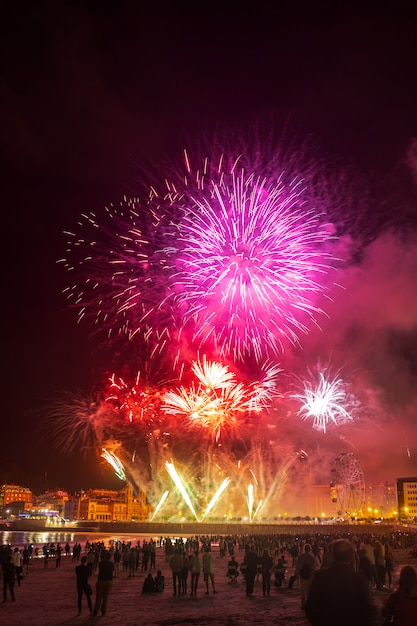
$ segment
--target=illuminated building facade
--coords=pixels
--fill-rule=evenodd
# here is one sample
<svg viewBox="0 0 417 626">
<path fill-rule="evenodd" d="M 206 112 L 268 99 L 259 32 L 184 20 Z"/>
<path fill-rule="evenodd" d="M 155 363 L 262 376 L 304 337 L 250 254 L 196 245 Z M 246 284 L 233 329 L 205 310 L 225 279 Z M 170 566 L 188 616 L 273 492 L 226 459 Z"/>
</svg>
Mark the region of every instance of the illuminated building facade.
<svg viewBox="0 0 417 626">
<path fill-rule="evenodd" d="M 333 497 L 332 487 L 327 484 L 322 485 L 311 485 L 305 495 L 305 499 L 303 503 L 307 515 L 313 518 L 333 518 L 338 516 L 338 500 Z"/>
<path fill-rule="evenodd" d="M 0 487 L 0 511 L 4 517 L 9 517 L 5 509 L 13 509 L 13 513 L 15 514 L 26 509 L 31 508 L 33 499 L 33 494 L 28 488 L 13 484 L 2 484 Z"/>
<path fill-rule="evenodd" d="M 134 495 L 132 487 L 128 484 L 122 491 L 102 490 L 90 490 L 81 494 L 79 500 L 78 518 L 83 520 L 96 521 L 116 521 L 120 522 L 139 521 L 147 521 L 153 509 L 146 501 L 146 492 L 140 491 L 138 496 Z"/>
<path fill-rule="evenodd" d="M 68 493 L 61 489 L 53 491 L 47 491 L 39 496 L 35 496 L 33 500 L 33 504 L 35 508 L 42 509 L 53 510 L 58 511 L 59 515 L 63 517 L 65 516 L 65 511 L 66 503 L 69 497 Z"/>
<path fill-rule="evenodd" d="M 364 512 L 368 517 L 383 518 L 390 518 L 397 517 L 398 508 L 397 497 L 397 487 L 395 483 L 391 482 L 380 482 L 367 485 L 366 492 L 366 503 L 364 507 Z"/>
<path fill-rule="evenodd" d="M 408 477 L 404 478 L 397 478 L 398 515 L 400 519 L 417 518 L 417 477 Z"/>
</svg>

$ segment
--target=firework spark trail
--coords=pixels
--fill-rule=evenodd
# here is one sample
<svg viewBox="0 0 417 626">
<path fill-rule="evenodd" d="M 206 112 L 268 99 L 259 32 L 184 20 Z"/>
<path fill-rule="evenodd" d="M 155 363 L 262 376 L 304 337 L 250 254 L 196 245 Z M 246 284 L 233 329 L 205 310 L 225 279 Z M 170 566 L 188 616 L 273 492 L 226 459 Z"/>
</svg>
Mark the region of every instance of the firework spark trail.
<svg viewBox="0 0 417 626">
<path fill-rule="evenodd" d="M 325 433 L 330 424 L 339 426 L 354 419 L 348 411 L 346 407 L 349 400 L 346 391 L 346 386 L 342 379 L 336 376 L 332 379 L 326 378 L 326 372 L 319 372 L 319 381 L 314 383 L 307 381 L 304 382 L 304 390 L 302 394 L 294 394 L 292 397 L 298 400 L 302 403 L 298 413 L 304 420 L 313 419 L 313 428 L 321 430 Z"/>
<path fill-rule="evenodd" d="M 154 512 L 152 516 L 151 521 L 153 521 L 159 511 L 162 507 L 169 494 L 169 490 L 165 491 L 155 508 Z"/>
<path fill-rule="evenodd" d="M 103 447 L 101 456 L 114 468 L 116 476 L 123 481 L 127 480 L 123 464 L 119 458 L 112 452 L 104 448 Z"/>
<path fill-rule="evenodd" d="M 251 522 L 252 521 L 253 521 L 257 515 L 262 506 L 263 502 L 261 498 L 252 516 Z"/>
<path fill-rule="evenodd" d="M 176 469 L 173 461 L 166 461 L 165 466 L 169 474 L 173 480 L 175 484 L 179 490 L 185 502 L 194 516 L 198 522 L 198 518 L 192 503 L 183 483 Z"/>
<path fill-rule="evenodd" d="M 79 391 L 74 392 L 63 392 L 54 399 L 50 401 L 45 419 L 45 424 L 48 433 L 53 427 L 54 435 L 54 441 L 58 448 L 68 454 L 80 450 L 97 449 L 97 445 L 101 447 L 102 443 L 113 436 L 116 429 L 113 419 L 114 415 L 110 406 L 100 401 L 96 394 L 83 394 Z"/>
<path fill-rule="evenodd" d="M 298 458 L 296 454 L 292 454 L 281 463 L 271 479 L 268 481 L 268 485 L 264 487 L 264 498 L 260 502 L 257 511 L 260 509 L 261 504 L 264 509 L 268 509 L 268 505 L 272 498 L 276 498 L 277 494 L 281 495 L 284 486 L 288 479 L 288 472 L 290 468 Z"/>
<path fill-rule="evenodd" d="M 254 488 L 252 483 L 249 483 L 248 486 L 247 501 L 248 513 L 250 522 L 252 521 L 252 517 L 254 502 Z"/>
<path fill-rule="evenodd" d="M 233 373 L 228 371 L 228 366 L 225 366 L 217 362 L 208 362 L 205 357 L 202 363 L 198 361 L 194 361 L 192 364 L 192 371 L 200 382 L 208 388 L 221 389 L 226 389 L 234 378 L 235 377 Z"/>
<path fill-rule="evenodd" d="M 261 371 L 262 376 L 260 381 L 253 383 L 251 387 L 253 392 L 250 397 L 248 403 L 248 410 L 250 411 L 257 412 L 269 408 L 275 398 L 282 396 L 277 387 L 277 382 L 278 376 L 283 370 L 279 365 L 268 362 L 262 365 Z"/>
<path fill-rule="evenodd" d="M 228 477 L 224 479 L 224 480 L 213 496 L 208 505 L 205 512 L 202 516 L 200 521 L 202 522 L 218 501 L 223 493 L 230 483 L 230 478 Z"/>
</svg>

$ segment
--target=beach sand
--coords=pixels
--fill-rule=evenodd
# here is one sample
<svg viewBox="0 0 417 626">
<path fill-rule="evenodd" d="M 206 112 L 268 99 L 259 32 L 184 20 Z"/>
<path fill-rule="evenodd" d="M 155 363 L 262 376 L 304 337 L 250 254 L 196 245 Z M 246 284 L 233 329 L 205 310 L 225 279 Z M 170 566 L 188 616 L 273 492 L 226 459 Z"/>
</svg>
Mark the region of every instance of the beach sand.
<svg viewBox="0 0 417 626">
<path fill-rule="evenodd" d="M 296 585 L 292 591 L 286 585 L 280 589 L 272 586 L 270 597 L 263 597 L 261 581 L 255 583 L 255 598 L 246 597 L 244 584 L 241 575 L 238 583 L 229 584 L 226 575 L 228 557 L 220 558 L 218 547 L 214 545 L 213 552 L 215 559 L 215 580 L 218 593 L 205 595 L 204 577 L 200 576 L 198 596 L 174 596 L 170 569 L 162 549 L 157 549 L 156 566 L 165 574 L 166 590 L 160 594 L 142 594 L 142 586 L 146 573 L 138 572 L 133 578 L 128 578 L 128 572 L 120 571 L 120 576 L 114 580 L 106 616 L 90 617 L 85 597 L 83 599 L 82 615 L 78 616 L 74 564 L 71 557 L 63 557 L 60 568 L 55 568 L 55 561 L 51 559 L 46 569 L 42 558 L 32 558 L 28 574 L 22 581 L 20 587 L 15 585 L 16 602 L 12 603 L 10 597 L 0 605 L 0 623 L 6 626 L 56 626 L 90 624 L 132 626 L 159 626 L 194 625 L 239 626 L 254 624 L 275 624 L 305 626 L 309 624 L 301 608 L 300 595 Z M 397 581 L 401 566 L 405 564 L 417 565 L 417 559 L 409 556 L 410 550 L 398 549 L 394 552 L 395 564 L 394 585 Z M 379 608 L 389 593 L 388 588 L 381 591 L 372 591 L 373 601 Z M 243 554 L 238 552 L 236 556 L 239 563 L 243 560 Z M 90 579 L 94 591 L 96 573 Z"/>
</svg>

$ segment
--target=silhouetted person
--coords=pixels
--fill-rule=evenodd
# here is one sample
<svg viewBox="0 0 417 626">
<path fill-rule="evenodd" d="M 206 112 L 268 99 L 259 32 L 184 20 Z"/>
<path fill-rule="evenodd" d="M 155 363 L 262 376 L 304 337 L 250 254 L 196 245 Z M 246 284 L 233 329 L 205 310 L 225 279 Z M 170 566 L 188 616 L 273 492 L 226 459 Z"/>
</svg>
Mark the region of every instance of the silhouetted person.
<svg viewBox="0 0 417 626">
<path fill-rule="evenodd" d="M 229 582 L 233 583 L 237 582 L 237 580 L 239 573 L 238 569 L 239 565 L 235 558 L 233 554 L 232 554 L 230 559 L 228 562 L 227 577 L 229 578 Z"/>
<path fill-rule="evenodd" d="M 96 600 L 93 615 L 97 615 L 99 610 L 101 609 L 102 616 L 106 614 L 108 600 L 113 584 L 114 568 L 114 564 L 111 560 L 111 554 L 107 551 L 103 551 L 101 555 L 101 559 L 99 563 L 98 579 L 96 583 Z"/>
<path fill-rule="evenodd" d="M 362 572 L 355 570 L 355 548 L 348 540 L 340 539 L 333 542 L 331 546 L 333 561 L 328 568 L 322 569 L 316 572 L 313 578 L 306 604 L 306 615 L 313 626 L 370 626 L 374 625 L 375 609 L 371 602 L 369 584 Z"/>
<path fill-rule="evenodd" d="M 268 550 L 266 549 L 262 553 L 261 561 L 262 583 L 263 595 L 270 595 L 271 578 L 273 567 L 273 560 Z"/>
<path fill-rule="evenodd" d="M 81 564 L 75 567 L 76 581 L 77 590 L 78 596 L 77 595 L 78 612 L 79 616 L 81 614 L 82 598 L 83 592 L 88 600 L 87 601 L 90 613 L 92 613 L 91 588 L 88 581 L 89 577 L 89 569 L 87 565 L 87 557 L 82 555 Z"/>
<path fill-rule="evenodd" d="M 295 573 L 297 577 L 300 589 L 301 597 L 301 608 L 305 609 L 308 596 L 315 570 L 315 558 L 311 552 L 311 545 L 307 542 L 304 546 L 304 550 L 297 558 L 297 563 Z"/>
<path fill-rule="evenodd" d="M 202 563 L 204 579 L 206 586 L 206 594 L 209 594 L 209 581 L 211 581 L 212 590 L 213 594 L 217 593 L 215 588 L 214 569 L 214 558 L 209 546 L 207 546 L 204 550 L 202 558 Z"/>
<path fill-rule="evenodd" d="M 254 596 L 254 584 L 255 578 L 257 574 L 258 569 L 259 557 L 251 545 L 246 553 L 244 561 L 246 566 L 245 578 L 246 584 L 246 596 Z"/>
<path fill-rule="evenodd" d="M 155 585 L 154 580 L 150 571 L 144 581 L 142 589 L 142 593 L 151 593 L 155 592 Z"/>
<path fill-rule="evenodd" d="M 12 601 L 15 602 L 14 588 L 15 570 L 15 566 L 13 562 L 10 554 L 6 556 L 6 560 L 3 566 L 3 602 L 7 602 L 7 589 L 9 589 Z"/>
<path fill-rule="evenodd" d="M 155 590 L 157 592 L 163 592 L 165 588 L 165 577 L 162 573 L 161 570 L 158 570 L 154 580 Z"/>
<path fill-rule="evenodd" d="M 191 573 L 191 595 L 197 595 L 198 584 L 201 571 L 202 567 L 202 562 L 198 552 L 198 550 L 194 551 L 194 555 Z"/>
<path fill-rule="evenodd" d="M 417 573 L 414 567 L 407 565 L 401 568 L 398 588 L 395 592 L 390 594 L 383 607 L 382 611 L 382 615 L 387 616 L 394 615 L 394 624 L 400 626 L 415 626 L 417 623 Z"/>
<path fill-rule="evenodd" d="M 182 557 L 178 550 L 179 549 L 175 549 L 174 554 L 170 558 L 169 564 L 172 572 L 173 587 L 174 591 L 173 594 L 176 595 L 177 593 L 177 582 L 178 584 L 178 594 L 181 595 L 181 578 L 180 578 L 182 566 L 183 560 L 182 562 Z"/>
</svg>

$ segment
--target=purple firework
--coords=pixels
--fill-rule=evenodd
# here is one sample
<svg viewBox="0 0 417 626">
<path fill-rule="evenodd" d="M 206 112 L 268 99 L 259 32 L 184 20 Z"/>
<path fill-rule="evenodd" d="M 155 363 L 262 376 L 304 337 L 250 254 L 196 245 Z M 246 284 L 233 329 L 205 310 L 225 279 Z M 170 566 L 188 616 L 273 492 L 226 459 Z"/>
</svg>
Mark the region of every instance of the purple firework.
<svg viewBox="0 0 417 626">
<path fill-rule="evenodd" d="M 66 232 L 67 238 L 66 257 L 60 260 L 74 279 L 63 291 L 71 305 L 77 309 L 80 322 L 83 318 L 92 319 L 97 330 L 106 332 L 108 338 L 125 337 L 144 341 L 154 350 L 161 350 L 164 345 L 171 340 L 175 325 L 174 314 L 169 302 L 169 291 L 167 277 L 170 270 L 168 241 L 172 239 L 169 217 L 162 211 L 158 214 L 156 208 L 152 206 L 152 193 L 151 199 L 143 204 L 138 199 L 125 199 L 117 205 L 109 205 L 101 215 L 90 213 L 81 215 L 75 230 Z"/>
<path fill-rule="evenodd" d="M 194 358 L 197 351 L 202 350 L 216 358 L 262 362 L 281 353 L 287 343 L 296 344 L 321 312 L 317 301 L 326 288 L 326 276 L 333 263 L 330 247 L 333 240 L 333 229 L 320 211 L 314 209 L 309 200 L 311 195 L 301 179 L 282 171 L 273 178 L 269 168 L 252 170 L 239 158 L 232 161 L 221 156 L 216 164 L 206 159 L 201 170 L 193 172 L 186 152 L 186 176 L 176 174 L 172 182 L 165 180 L 163 191 L 158 193 L 153 185 L 146 201 L 126 200 L 116 206 L 110 205 L 100 218 L 92 213 L 82 215 L 76 232 L 69 232 L 67 255 L 62 261 L 75 278 L 64 292 L 78 311 L 79 318 L 92 317 L 98 329 L 105 330 L 108 336 L 135 338 L 150 346 L 149 356 L 159 353 L 174 355 L 174 365 L 180 364 L 186 352 Z"/>
<path fill-rule="evenodd" d="M 321 312 L 315 302 L 324 289 L 325 277 L 333 263 L 328 244 L 333 240 L 332 229 L 320 213 L 309 205 L 303 180 L 296 178 L 287 181 L 283 172 L 275 179 L 269 180 L 256 172 L 248 171 L 237 161 L 226 168 L 220 163 L 214 174 L 207 176 L 200 172 L 195 175 L 194 186 L 188 181 L 187 193 L 182 200 L 182 215 L 179 225 L 179 236 L 176 274 L 171 276 L 172 288 L 176 294 L 176 302 L 183 312 L 185 323 L 192 328 L 193 342 L 200 346 L 213 343 L 220 358 L 231 357 L 238 361 L 250 355 L 258 362 L 271 355 L 277 355 L 283 351 L 285 343 L 297 343 L 300 334 L 308 332 L 308 322 L 316 322 L 316 316 Z"/>
</svg>

